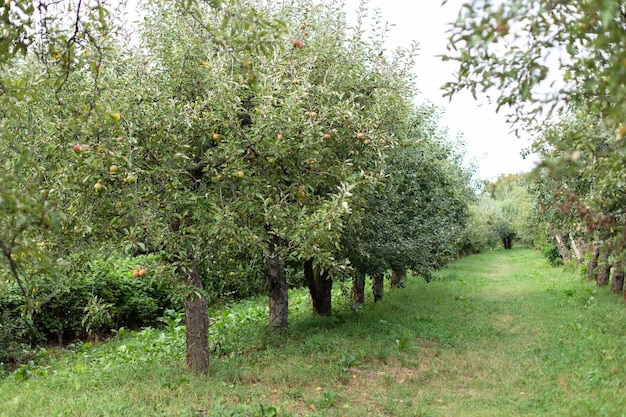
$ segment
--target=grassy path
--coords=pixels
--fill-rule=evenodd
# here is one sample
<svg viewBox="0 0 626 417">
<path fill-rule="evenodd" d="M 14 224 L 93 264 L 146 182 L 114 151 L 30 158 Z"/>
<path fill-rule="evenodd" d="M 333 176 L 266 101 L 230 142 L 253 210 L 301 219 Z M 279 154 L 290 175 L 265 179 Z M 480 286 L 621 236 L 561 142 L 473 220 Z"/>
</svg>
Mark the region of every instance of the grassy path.
<svg viewBox="0 0 626 417">
<path fill-rule="evenodd" d="M 445 302 L 446 313 L 451 318 L 434 337 L 439 340 L 447 332 L 451 337 L 450 349 L 443 349 L 443 355 L 429 358 L 432 367 L 445 375 L 428 387 L 440 390 L 441 406 L 434 409 L 433 415 L 460 416 L 523 416 L 626 415 L 626 373 L 622 369 L 626 344 L 623 306 L 618 298 L 613 299 L 589 284 L 558 269 L 551 268 L 536 254 L 527 250 L 516 250 L 511 252 L 495 252 L 465 259 L 441 272 L 442 281 L 434 291 L 441 292 L 441 297 L 454 296 L 457 306 Z M 449 284 L 456 280 L 460 284 L 451 289 Z"/>
<path fill-rule="evenodd" d="M 247 301 L 215 313 L 214 338 L 223 337 L 218 355 L 213 356 L 212 375 L 207 379 L 186 375 L 182 358 L 183 329 L 173 317 L 169 328 L 128 335 L 97 347 L 78 346 L 73 353 L 54 353 L 55 359 L 44 366 L 24 369 L 19 376 L 0 379 L 0 417 L 9 416 L 388 416 L 601 416 L 626 417 L 626 312 L 622 300 L 563 270 L 549 267 L 537 253 L 520 248 L 464 258 L 438 273 L 436 280 L 428 284 L 421 279 L 411 277 L 405 289 L 386 292 L 384 303 L 369 302 L 356 312 L 337 296 L 338 314 L 328 319 L 310 315 L 306 293 L 291 293 L 291 328 L 289 337 L 274 340 L 266 335 L 265 298 Z"/>
</svg>

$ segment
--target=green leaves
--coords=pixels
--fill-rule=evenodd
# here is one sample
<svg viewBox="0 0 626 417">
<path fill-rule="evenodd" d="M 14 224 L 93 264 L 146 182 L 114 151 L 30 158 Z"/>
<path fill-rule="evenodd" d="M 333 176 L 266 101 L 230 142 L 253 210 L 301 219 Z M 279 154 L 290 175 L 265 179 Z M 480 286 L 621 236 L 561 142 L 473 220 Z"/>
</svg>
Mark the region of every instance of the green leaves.
<svg viewBox="0 0 626 417">
<path fill-rule="evenodd" d="M 168 276 L 192 267 L 187 253 L 194 252 L 215 292 L 233 287 L 229 283 L 249 280 L 249 288 L 258 288 L 260 255 L 280 238 L 281 246 L 273 249 L 284 259 L 296 262 L 311 258 L 332 275 L 346 274 L 348 261 L 341 253 L 341 239 L 349 219 L 360 217 L 368 196 L 385 199 L 382 182 L 379 194 L 370 194 L 387 172 L 403 167 L 388 184 L 394 209 L 384 212 L 400 219 L 394 226 L 380 218 L 371 221 L 383 234 L 407 228 L 420 242 L 398 241 L 394 248 L 410 257 L 426 247 L 436 260 L 418 261 L 433 266 L 454 251 L 465 216 L 466 174 L 460 167 L 459 158 L 437 131 L 434 120 L 413 107 L 414 80 L 409 73 L 417 51 L 412 47 L 388 57 L 378 36 L 366 40 L 359 31 L 350 32 L 337 4 L 313 4 L 303 0 L 276 8 L 231 1 L 149 3 L 140 33 L 140 49 L 132 50 L 116 36 L 123 32 L 106 9 L 71 9 L 74 25 L 50 27 L 40 49 L 13 63 L 2 81 L 13 89 L 1 100 L 0 150 L 12 155 L 8 169 L 25 174 L 0 176 L 10 191 L 2 196 L 4 230 L 19 234 L 23 248 L 46 244 L 30 255 L 62 260 L 69 252 L 93 249 L 135 256 L 156 252 L 163 256 Z M 109 306 L 95 298 L 88 307 L 90 325 L 106 321 Z M 23 158 L 13 150 L 16 137 L 28 152 Z"/>
<path fill-rule="evenodd" d="M 438 116 L 435 109 L 424 107 L 416 110 L 412 116 L 394 132 L 400 140 L 398 146 L 387 151 L 383 167 L 385 174 L 379 183 L 367 190 L 363 190 L 363 208 L 354 212 L 342 237 L 344 251 L 356 269 L 365 274 L 381 274 L 390 269 L 412 269 L 428 277 L 431 270 L 440 267 L 448 258 L 457 254 L 463 237 L 467 213 L 467 200 L 471 198 L 469 186 L 470 174 L 461 167 L 458 156 L 453 149 L 455 145 L 437 125 Z"/>
<path fill-rule="evenodd" d="M 624 178 L 623 135 L 619 134 L 626 118 L 626 22 L 624 4 L 617 0 L 592 0 L 581 2 L 568 2 L 507 0 L 503 2 L 473 2 L 463 8 L 451 31 L 449 52 L 444 59 L 457 62 L 459 69 L 457 78 L 445 85 L 447 96 L 467 88 L 475 96 L 480 93 L 495 94 L 498 111 L 504 106 L 510 108 L 518 127 L 530 130 L 535 138 L 534 148 L 545 160 L 533 186 L 539 205 L 534 216 L 545 227 L 537 233 L 584 237 L 588 240 L 600 239 L 622 252 L 625 245 L 623 208 Z M 589 232 L 595 231 L 597 235 L 585 235 L 585 229 Z M 544 241 L 546 236 L 537 236 L 536 241 Z"/>
<path fill-rule="evenodd" d="M 596 112 L 613 127 L 623 113 L 624 83 L 626 72 L 619 63 L 624 57 L 625 50 L 618 45 L 624 45 L 626 40 L 623 28 L 623 8 L 617 0 L 593 0 L 570 5 L 553 4 L 543 0 L 524 1 L 510 0 L 497 5 L 487 1 L 479 7 L 473 4 L 464 7 L 451 32 L 449 50 L 457 54 L 448 54 L 445 59 L 458 62 L 460 69 L 456 80 L 445 85 L 448 96 L 463 89 L 496 94 L 498 108 L 505 105 L 512 108 L 519 121 L 532 121 L 543 112 L 564 108 L 563 96 L 575 100 L 584 100 L 592 103 Z M 569 71 L 569 79 L 574 81 L 564 84 L 551 84 L 560 70 Z M 563 52 L 567 54 L 556 62 L 545 59 Z"/>
<path fill-rule="evenodd" d="M 0 64 L 3 64 L 17 54 L 25 55 L 32 41 L 31 36 L 29 33 L 32 28 L 32 22 L 31 17 L 34 11 L 34 5 L 31 1 L 9 0 L 0 0 L 0 33 L 2 33 L 0 44 Z"/>
</svg>

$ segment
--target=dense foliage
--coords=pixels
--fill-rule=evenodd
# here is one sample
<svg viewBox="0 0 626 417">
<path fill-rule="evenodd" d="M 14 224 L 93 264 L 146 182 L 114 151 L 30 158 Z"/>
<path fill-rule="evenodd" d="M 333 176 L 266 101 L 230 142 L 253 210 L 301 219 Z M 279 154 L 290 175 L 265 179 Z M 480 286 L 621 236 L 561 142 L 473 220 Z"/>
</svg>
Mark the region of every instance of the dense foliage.
<svg viewBox="0 0 626 417">
<path fill-rule="evenodd" d="M 474 193 L 469 187 L 471 174 L 462 164 L 462 155 L 456 144 L 438 124 L 438 115 L 435 109 L 423 106 L 412 118 L 407 120 L 406 139 L 398 146 L 387 153 L 385 179 L 368 191 L 364 199 L 364 209 L 359 216 L 353 216 L 342 239 L 346 254 L 354 268 L 357 277 L 366 275 L 380 277 L 390 270 L 406 279 L 406 271 L 410 270 L 430 280 L 432 272 L 457 256 L 465 233 L 468 205 Z"/>
<path fill-rule="evenodd" d="M 377 225 L 375 240 L 369 242 L 368 227 L 352 227 L 349 240 L 381 245 L 372 269 L 413 268 L 426 275 L 457 253 L 464 226 L 469 175 L 461 166 L 461 156 L 437 129 L 435 118 L 412 104 L 415 85 L 410 71 L 417 50 L 414 45 L 388 53 L 384 43 L 386 29 L 366 20 L 366 7 L 361 8 L 356 27 L 348 27 L 340 2 L 239 2 L 149 2 L 143 5 L 144 22 L 132 37 L 108 6 L 96 1 L 69 2 L 64 13 L 51 3 L 42 18 L 23 2 L 3 4 L 2 25 L 13 37 L 1 45 L 0 152 L 5 156 L 0 177 L 0 239 L 4 283 L 11 287 L 11 323 L 21 317 L 37 329 L 37 340 L 55 338 L 60 342 L 91 332 L 150 324 L 161 312 L 181 299 L 186 312 L 188 365 L 195 371 L 208 372 L 208 302 L 228 292 L 240 298 L 265 290 L 270 294 L 270 327 L 282 332 L 288 325 L 288 285 L 307 280 L 317 313 L 329 315 L 330 297 L 323 310 L 316 305 L 317 297 L 329 297 L 333 279 L 346 276 L 360 262 L 341 248 L 345 225 L 355 218 Z M 24 334 L 19 325 L 11 334 Z M 144 258 L 159 260 L 142 265 Z"/>
</svg>

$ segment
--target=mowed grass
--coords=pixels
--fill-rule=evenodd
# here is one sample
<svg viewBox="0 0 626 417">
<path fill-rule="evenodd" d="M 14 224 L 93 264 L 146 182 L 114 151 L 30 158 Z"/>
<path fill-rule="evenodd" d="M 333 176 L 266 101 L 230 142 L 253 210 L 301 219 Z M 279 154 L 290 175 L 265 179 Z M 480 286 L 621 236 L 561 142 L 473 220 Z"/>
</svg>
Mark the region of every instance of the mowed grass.
<svg viewBox="0 0 626 417">
<path fill-rule="evenodd" d="M 249 300 L 213 312 L 212 341 L 221 340 L 213 357 L 209 378 L 190 376 L 184 366 L 184 332 L 179 317 L 171 316 L 167 327 L 123 334 L 100 346 L 78 345 L 71 351 L 48 352 L 44 365 L 23 367 L 16 375 L 0 380 L 0 416 L 425 416 L 604 416 L 617 417 L 626 415 L 626 311 L 622 298 L 588 283 L 575 274 L 548 266 L 539 253 L 519 247 L 511 251 L 495 251 L 462 259 L 439 272 L 430 284 L 411 276 L 406 289 L 387 290 L 382 304 L 369 301 L 356 311 L 336 293 L 337 315 L 326 319 L 311 315 L 305 291 L 291 292 L 290 335 L 274 339 L 267 335 L 266 299 Z"/>
</svg>

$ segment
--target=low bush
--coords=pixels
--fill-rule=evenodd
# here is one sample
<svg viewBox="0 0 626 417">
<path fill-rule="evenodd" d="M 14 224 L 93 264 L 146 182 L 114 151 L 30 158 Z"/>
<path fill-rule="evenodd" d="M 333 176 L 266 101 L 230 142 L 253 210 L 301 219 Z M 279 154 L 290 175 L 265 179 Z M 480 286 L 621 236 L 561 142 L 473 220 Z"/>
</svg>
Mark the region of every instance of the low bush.
<svg viewBox="0 0 626 417">
<path fill-rule="evenodd" d="M 60 344 L 85 336 L 86 331 L 93 333 L 107 333 L 120 327 L 137 328 L 154 324 L 166 309 L 177 307 L 177 286 L 161 265 L 159 259 L 152 255 L 132 258 L 97 258 L 88 263 L 71 281 L 70 286 L 34 315 L 34 323 L 47 340 L 56 340 Z M 134 271 L 146 268 L 146 273 L 136 277 Z"/>
<path fill-rule="evenodd" d="M 23 299 L 17 286 L 9 279 L 1 281 L 0 304 L 0 367 L 8 368 L 31 359 L 34 346 L 47 342 L 62 345 L 83 337 L 104 335 L 121 327 L 135 329 L 156 324 L 166 309 L 179 308 L 178 286 L 156 256 L 143 256 L 134 258 L 112 257 L 97 257 L 86 263 L 76 262 L 77 268 L 50 302 L 30 314 L 23 311 Z M 40 288 L 32 289 L 46 294 L 53 292 L 57 283 L 48 281 Z M 134 271 L 145 268 L 147 272 L 137 277 Z"/>
<path fill-rule="evenodd" d="M 19 314 L 19 304 L 10 305 L 8 294 L 4 294 L 0 301 L 0 376 L 8 371 L 12 370 L 17 364 L 27 362 L 35 357 L 35 351 L 32 347 L 43 341 L 43 335 L 37 329 L 31 320 Z"/>
<path fill-rule="evenodd" d="M 541 250 L 542 254 L 544 255 L 548 262 L 552 266 L 559 266 L 563 265 L 563 260 L 557 246 L 553 244 L 542 245 Z"/>
</svg>

